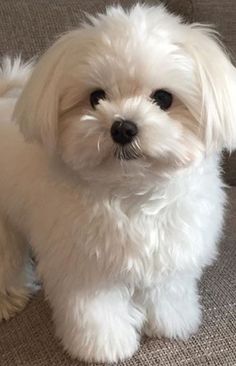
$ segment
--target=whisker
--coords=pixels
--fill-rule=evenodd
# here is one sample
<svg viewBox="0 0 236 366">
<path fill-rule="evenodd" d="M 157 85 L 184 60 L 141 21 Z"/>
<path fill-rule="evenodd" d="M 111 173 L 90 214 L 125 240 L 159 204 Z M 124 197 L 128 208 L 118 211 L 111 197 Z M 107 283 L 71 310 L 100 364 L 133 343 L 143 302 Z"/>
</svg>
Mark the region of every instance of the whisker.
<svg viewBox="0 0 236 366">
<path fill-rule="evenodd" d="M 120 160 L 129 160 L 136 159 L 143 156 L 139 141 L 136 139 L 129 144 L 130 145 L 118 146 L 120 145 L 115 146 L 114 152 L 114 156 L 118 158 Z"/>
<path fill-rule="evenodd" d="M 98 138 L 97 145 L 97 149 L 100 154 L 101 149 L 100 151 L 100 145 L 101 139 L 105 136 L 103 135 L 105 134 L 101 133 Z"/>
<path fill-rule="evenodd" d="M 82 116 L 80 120 L 82 121 L 86 121 L 90 120 L 93 121 L 97 120 L 97 118 L 91 115 L 86 115 Z"/>
</svg>

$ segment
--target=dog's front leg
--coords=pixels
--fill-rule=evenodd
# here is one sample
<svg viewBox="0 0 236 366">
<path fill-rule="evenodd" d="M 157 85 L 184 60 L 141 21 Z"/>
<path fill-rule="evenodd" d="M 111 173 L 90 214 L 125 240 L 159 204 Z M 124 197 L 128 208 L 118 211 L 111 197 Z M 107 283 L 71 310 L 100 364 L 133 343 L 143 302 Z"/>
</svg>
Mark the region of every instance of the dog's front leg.
<svg viewBox="0 0 236 366">
<path fill-rule="evenodd" d="M 122 286 L 111 288 L 104 288 L 100 290 L 89 291 L 87 288 L 83 290 L 76 290 L 70 293 L 59 289 L 59 298 L 52 301 L 56 326 L 57 334 L 62 340 L 64 346 L 72 356 L 90 362 L 115 362 L 126 358 L 132 356 L 137 349 L 139 344 L 139 332 L 143 322 L 143 313 L 132 304 L 131 297 L 127 288 Z"/>
<path fill-rule="evenodd" d="M 200 323 L 201 317 L 200 304 L 199 306 L 197 287 L 197 281 L 193 274 L 188 272 L 176 272 L 168 276 L 154 287 L 146 292 L 146 301 L 147 320 L 143 331 L 149 336 L 162 336 L 172 338 L 186 339 L 197 330 Z"/>
</svg>

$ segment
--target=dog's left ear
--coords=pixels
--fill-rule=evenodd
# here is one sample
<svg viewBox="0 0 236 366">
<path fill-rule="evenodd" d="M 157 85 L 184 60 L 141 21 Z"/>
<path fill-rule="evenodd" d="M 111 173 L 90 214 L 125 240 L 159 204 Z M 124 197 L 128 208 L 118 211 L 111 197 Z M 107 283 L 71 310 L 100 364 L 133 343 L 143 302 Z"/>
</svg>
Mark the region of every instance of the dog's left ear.
<svg viewBox="0 0 236 366">
<path fill-rule="evenodd" d="M 28 141 L 37 141 L 45 145 L 49 151 L 54 151 L 57 141 L 58 120 L 59 114 L 60 93 L 62 93 L 65 88 L 64 83 L 65 78 L 64 75 L 67 68 L 68 52 L 71 48 L 71 39 L 73 39 L 73 31 L 67 34 L 62 36 L 42 57 L 39 61 L 34 70 L 20 97 L 15 109 L 14 117 L 19 126 L 22 133 Z"/>
<path fill-rule="evenodd" d="M 236 69 L 232 64 L 229 57 L 220 42 L 218 41 L 216 33 L 207 27 L 197 24 L 193 24 L 188 35 L 187 46 L 188 50 L 193 58 L 197 68 L 197 78 L 199 83 L 202 102 L 201 109 L 201 114 L 200 121 L 203 129 L 203 133 L 206 145 L 208 151 L 227 149 L 231 151 L 236 148 Z"/>
</svg>

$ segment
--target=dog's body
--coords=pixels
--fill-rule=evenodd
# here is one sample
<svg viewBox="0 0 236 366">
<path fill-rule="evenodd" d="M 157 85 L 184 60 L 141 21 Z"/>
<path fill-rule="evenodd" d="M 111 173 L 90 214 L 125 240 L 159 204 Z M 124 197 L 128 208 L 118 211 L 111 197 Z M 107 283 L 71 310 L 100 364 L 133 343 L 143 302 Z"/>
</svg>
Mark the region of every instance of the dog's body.
<svg viewBox="0 0 236 366">
<path fill-rule="evenodd" d="M 108 360 L 118 357 L 113 348 L 115 344 L 120 355 L 129 356 L 136 349 L 138 338 L 135 329 L 140 332 L 146 318 L 148 323 L 145 327 L 147 334 L 186 338 L 197 329 L 200 321 L 200 313 L 197 290 L 197 280 L 201 274 L 201 269 L 212 261 L 216 253 L 216 244 L 221 230 L 224 196 L 221 186 L 217 159 L 212 157 L 195 167 L 183 170 L 167 181 L 160 181 L 151 189 L 134 192 L 134 197 L 130 200 L 130 192 L 121 187 L 96 185 L 96 191 L 92 184 L 84 184 L 69 174 L 59 165 L 52 166 L 43 150 L 35 144 L 26 144 L 15 126 L 0 125 L 0 163 L 1 167 L 0 190 L 0 199 L 3 203 L 4 213 L 13 218 L 15 227 L 24 233 L 35 249 L 39 262 L 39 271 L 45 281 L 46 292 L 54 309 L 54 314 L 59 334 L 63 339 L 66 346 L 75 356 L 79 347 L 80 356 L 86 359 L 89 355 L 88 348 L 92 340 L 95 323 L 102 342 L 105 338 L 107 351 L 101 354 L 100 345 L 96 343 L 90 351 L 96 359 Z M 87 327 L 85 339 L 81 345 L 81 328 Z M 31 187 L 26 183 L 31 181 Z"/>
<path fill-rule="evenodd" d="M 1 200 L 0 218 L 0 321 L 4 319 L 8 319 L 24 307 L 31 293 L 35 291 L 38 287 L 34 272 L 33 265 L 30 256 L 30 248 L 26 241 L 22 236 L 21 231 L 18 231 L 12 221 L 11 217 L 9 217 L 4 209 L 7 198 L 3 196 Z M 3 165 L 7 166 L 10 158 L 8 154 L 10 146 L 13 141 L 16 128 L 12 122 L 12 117 L 15 104 L 21 92 L 31 73 L 32 64 L 22 64 L 20 58 L 11 61 L 7 56 L 2 62 L 0 73 L 0 130 L 7 128 L 8 132 L 13 131 L 15 132 L 4 140 L 4 133 L 0 138 L 2 143 L 6 144 L 5 154 L 1 149 L 1 157 Z M 9 184 L 9 177 L 2 172 L 1 179 L 5 184 Z M 11 194 L 9 190 L 7 194 Z"/>
<path fill-rule="evenodd" d="M 159 335 L 185 339 L 197 329 L 201 315 L 197 291 L 197 282 L 204 267 L 212 262 L 217 252 L 217 243 L 222 229 L 225 198 L 220 177 L 219 154 L 224 146 L 232 149 L 235 139 L 235 127 L 230 124 L 234 113 L 230 108 L 225 112 L 221 96 L 213 95 L 216 91 L 208 81 L 215 78 L 208 69 L 209 62 L 207 53 L 200 57 L 197 51 L 188 54 L 191 44 L 191 34 L 185 44 L 181 27 L 190 32 L 188 26 L 182 25 L 162 8 L 149 8 L 137 6 L 127 15 L 120 9 L 112 9 L 108 15 L 94 20 L 79 33 L 73 32 L 60 40 L 39 63 L 21 98 L 15 115 L 26 138 L 38 141 L 26 142 L 14 124 L 0 123 L 0 189 L 1 217 L 7 218 L 13 231 L 19 232 L 33 247 L 39 262 L 39 271 L 52 307 L 57 332 L 67 350 L 74 356 L 90 361 L 115 361 L 131 356 L 138 347 L 141 330 L 152 336 Z M 132 47 L 138 35 L 131 33 L 142 25 L 142 37 L 147 33 L 146 47 L 150 47 L 156 36 L 155 32 L 151 35 L 146 27 L 157 20 L 162 31 L 160 54 L 169 52 L 171 80 L 178 96 L 172 103 L 169 93 L 162 89 L 171 81 L 158 74 L 163 79 L 157 87 L 159 93 L 158 106 L 149 98 L 153 98 L 151 83 L 158 83 L 151 77 L 144 89 L 140 84 L 148 80 L 149 67 L 143 69 L 143 53 L 136 50 L 134 67 L 122 69 L 122 61 L 116 62 L 117 50 L 123 50 L 128 38 Z M 217 45 L 200 30 L 190 29 L 195 37 L 214 51 L 226 71 L 231 73 L 231 65 Z M 106 83 L 105 89 L 109 96 L 108 100 L 98 102 L 98 94 L 105 99 L 105 92 L 99 89 L 95 99 L 91 93 L 90 100 L 93 110 L 89 106 L 86 94 Z M 222 105 L 208 112 L 208 105 L 221 99 Z M 223 98 L 234 88 L 225 81 Z M 172 48 L 170 38 L 175 30 L 179 38 Z M 128 64 L 135 52 L 129 49 L 126 56 Z M 202 126 L 200 111 L 207 119 L 206 126 Z M 121 136 L 120 126 L 130 126 L 128 130 Z M 230 113 L 228 122 L 219 114 Z M 180 40 L 186 46 L 184 52 L 179 45 Z M 112 72 L 110 77 L 105 78 L 105 72 Z M 144 54 L 146 62 L 153 62 L 151 54 L 149 61 Z M 126 144 L 122 139 L 127 138 L 132 142 Z M 143 73 L 137 73 L 141 65 Z M 221 127 L 221 117 L 225 122 Z M 135 132 L 137 140 L 132 140 Z M 200 67 L 201 81 L 198 74 Z M 3 227 L 7 233 L 9 228 Z"/>
</svg>

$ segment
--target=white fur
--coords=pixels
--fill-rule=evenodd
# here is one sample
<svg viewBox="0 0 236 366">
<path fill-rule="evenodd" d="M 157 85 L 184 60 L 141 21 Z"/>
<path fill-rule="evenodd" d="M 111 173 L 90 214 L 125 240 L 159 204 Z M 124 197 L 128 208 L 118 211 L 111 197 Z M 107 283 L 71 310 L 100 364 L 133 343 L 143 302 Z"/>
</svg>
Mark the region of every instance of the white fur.
<svg viewBox="0 0 236 366">
<path fill-rule="evenodd" d="M 57 334 L 71 355 L 87 361 L 103 361 L 114 362 L 131 356 L 138 348 L 141 331 L 152 336 L 163 336 L 186 339 L 197 330 L 201 317 L 197 287 L 197 282 L 205 266 L 210 264 L 217 254 L 217 244 L 222 228 L 225 197 L 220 176 L 219 155 L 224 147 L 232 150 L 236 144 L 235 103 L 235 70 L 211 31 L 202 26 L 182 23 L 180 18 L 170 15 L 162 6 L 152 7 L 138 5 L 126 12 L 120 8 L 110 8 L 107 13 L 90 19 L 90 23 L 63 36 L 46 53 L 38 63 L 18 102 L 15 115 L 26 141 L 13 124 L 0 123 L 0 198 L 2 215 L 9 217 L 12 223 L 27 239 L 35 250 L 39 263 L 39 272 L 43 279 L 46 293 L 52 306 Z M 119 160 L 114 155 L 115 145 L 110 136 L 111 124 L 118 117 L 134 120 L 140 130 L 135 144 L 141 156 L 135 160 Z M 155 89 L 166 89 L 174 95 L 174 102 L 168 111 L 162 111 L 149 97 Z M 89 103 L 89 94 L 100 87 L 106 91 L 107 97 L 94 111 Z"/>
<path fill-rule="evenodd" d="M 37 289 L 32 261 L 30 257 L 30 250 L 28 244 L 22 236 L 19 230 L 12 226 L 11 220 L 1 210 L 0 217 L 0 306 L 0 321 L 9 318 L 24 307 L 29 297 L 31 292 Z M 32 63 L 22 64 L 20 57 L 13 60 L 6 56 L 2 61 L 0 69 L 0 103 L 1 123 L 10 124 L 12 120 L 12 115 L 16 101 L 20 94 L 24 85 L 30 76 Z M 8 162 L 7 157 L 1 150 L 2 157 L 5 161 L 5 165 Z M 7 182 L 9 177 L 3 176 L 3 178 Z"/>
</svg>

